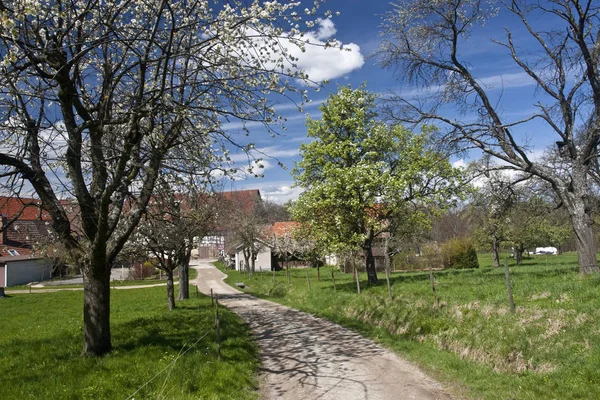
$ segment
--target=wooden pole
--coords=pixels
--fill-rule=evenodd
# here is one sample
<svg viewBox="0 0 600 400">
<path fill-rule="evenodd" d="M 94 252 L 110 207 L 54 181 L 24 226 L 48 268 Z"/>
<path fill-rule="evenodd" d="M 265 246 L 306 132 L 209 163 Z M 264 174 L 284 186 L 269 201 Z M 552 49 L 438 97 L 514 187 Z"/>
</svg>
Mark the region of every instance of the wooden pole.
<svg viewBox="0 0 600 400">
<path fill-rule="evenodd" d="M 337 290 L 335 280 L 334 274 L 334 270 L 332 268 L 331 273 L 331 274 L 334 290 Z"/>
<path fill-rule="evenodd" d="M 215 323 L 216 333 L 216 337 L 218 348 L 218 361 L 221 361 L 221 346 L 220 333 L 220 329 L 219 308 L 218 297 L 215 293 L 215 307 L 216 313 L 215 311 L 216 319 Z"/>
<path fill-rule="evenodd" d="M 439 302 L 435 287 L 435 282 L 432 268 L 430 266 L 429 270 L 429 274 L 430 282 L 434 297 L 434 306 L 437 307 L 439 306 Z"/>
<path fill-rule="evenodd" d="M 359 275 L 356 266 L 354 266 L 354 273 L 356 281 L 357 289 L 357 293 L 360 294 L 361 292 L 359 277 Z"/>
<path fill-rule="evenodd" d="M 389 300 L 392 301 L 393 299 L 391 287 L 390 278 L 390 271 L 389 264 L 386 268 L 386 277 L 388 293 Z"/>
<path fill-rule="evenodd" d="M 308 288 L 309 291 L 311 288 L 311 286 L 309 277 L 308 270 L 306 272 L 306 276 Z"/>
<path fill-rule="evenodd" d="M 286 264 L 287 277 L 288 283 L 289 284 L 291 284 L 291 279 L 289 265 Z"/>
<path fill-rule="evenodd" d="M 513 297 L 511 280 L 510 277 L 510 272 L 508 266 L 508 258 L 505 258 L 504 268 L 506 283 L 508 298 L 510 309 L 510 311 L 513 315 L 515 312 L 515 305 Z"/>
</svg>

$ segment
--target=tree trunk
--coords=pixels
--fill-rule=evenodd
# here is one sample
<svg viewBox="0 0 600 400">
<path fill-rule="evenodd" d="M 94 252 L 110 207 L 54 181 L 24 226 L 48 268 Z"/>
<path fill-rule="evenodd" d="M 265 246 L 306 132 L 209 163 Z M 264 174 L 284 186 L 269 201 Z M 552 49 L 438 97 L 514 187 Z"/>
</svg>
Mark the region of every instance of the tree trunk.
<svg viewBox="0 0 600 400">
<path fill-rule="evenodd" d="M 595 236 L 592 228 L 593 222 L 591 205 L 589 204 L 590 190 L 588 182 L 588 169 L 582 166 L 574 166 L 571 172 L 571 183 L 560 194 L 564 204 L 569 214 L 574 232 L 578 255 L 579 273 L 584 274 L 596 273 L 600 271 L 598 267 L 596 259 Z"/>
<path fill-rule="evenodd" d="M 515 258 L 517 266 L 518 265 L 522 265 L 524 248 L 523 244 L 519 244 L 514 247 Z"/>
<path fill-rule="evenodd" d="M 249 265 L 250 255 L 247 255 L 244 249 L 243 253 L 244 257 L 244 269 L 240 268 L 240 272 L 243 272 L 248 271 Z"/>
<path fill-rule="evenodd" d="M 96 259 L 90 261 L 88 265 L 83 268 L 84 274 L 84 305 L 83 316 L 84 340 L 83 355 L 98 356 L 102 356 L 112 351 L 110 327 L 110 267 L 106 262 L 105 257 L 96 257 Z"/>
<path fill-rule="evenodd" d="M 369 244 L 364 247 L 365 264 L 368 280 L 369 283 L 374 284 L 378 284 L 377 272 L 376 271 L 375 262 L 372 250 L 372 246 Z"/>
<path fill-rule="evenodd" d="M 493 267 L 497 269 L 500 265 L 500 254 L 499 256 L 500 250 L 500 241 L 496 239 L 494 239 L 492 243 L 493 259 Z"/>
<path fill-rule="evenodd" d="M 166 270 L 167 276 L 167 293 L 168 309 L 172 311 L 175 307 L 174 285 L 173 274 L 173 270 L 171 269 Z"/>
<path fill-rule="evenodd" d="M 191 257 L 191 248 L 188 252 L 186 249 L 186 254 L 185 256 L 178 266 L 179 281 L 179 285 L 178 300 L 182 300 L 189 299 L 189 264 Z"/>
<path fill-rule="evenodd" d="M 574 231 L 578 255 L 579 272 L 582 274 L 587 274 L 599 272 L 599 269 L 596 260 L 595 238 L 592 227 L 592 221 L 591 212 L 583 213 L 571 214 L 571 218 Z"/>
</svg>

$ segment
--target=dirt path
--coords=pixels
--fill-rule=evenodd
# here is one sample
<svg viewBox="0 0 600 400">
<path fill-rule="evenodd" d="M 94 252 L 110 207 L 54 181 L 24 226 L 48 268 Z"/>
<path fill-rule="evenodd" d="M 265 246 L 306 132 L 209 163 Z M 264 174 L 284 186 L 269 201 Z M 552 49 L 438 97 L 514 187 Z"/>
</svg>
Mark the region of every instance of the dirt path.
<svg viewBox="0 0 600 400">
<path fill-rule="evenodd" d="M 338 325 L 290 308 L 244 294 L 230 287 L 223 282 L 225 275 L 211 265 L 201 261 L 192 266 L 199 272 L 195 282 L 202 293 L 210 294 L 211 287 L 218 295 L 221 302 L 248 322 L 256 337 L 261 350 L 262 363 L 261 372 L 261 397 L 266 400 L 283 399 L 339 399 L 343 400 L 364 399 L 374 400 L 385 399 L 450 399 L 440 384 L 428 377 L 416 367 L 387 350 L 351 331 Z"/>
</svg>

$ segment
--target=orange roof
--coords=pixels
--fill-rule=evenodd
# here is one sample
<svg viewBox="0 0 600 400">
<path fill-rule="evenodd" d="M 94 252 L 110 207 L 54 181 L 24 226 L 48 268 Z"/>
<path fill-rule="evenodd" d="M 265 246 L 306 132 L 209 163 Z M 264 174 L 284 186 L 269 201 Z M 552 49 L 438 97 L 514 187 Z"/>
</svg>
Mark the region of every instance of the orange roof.
<svg viewBox="0 0 600 400">
<path fill-rule="evenodd" d="M 41 202 L 39 199 L 12 197 L 0 196 L 0 214 L 10 219 L 14 218 L 18 215 L 18 220 L 51 220 L 50 216 L 46 211 L 41 208 Z"/>
<path fill-rule="evenodd" d="M 300 223 L 295 221 L 284 221 L 280 222 L 275 222 L 271 228 L 272 235 L 273 234 L 277 236 L 281 236 L 290 233 L 294 230 L 300 226 Z"/>
</svg>

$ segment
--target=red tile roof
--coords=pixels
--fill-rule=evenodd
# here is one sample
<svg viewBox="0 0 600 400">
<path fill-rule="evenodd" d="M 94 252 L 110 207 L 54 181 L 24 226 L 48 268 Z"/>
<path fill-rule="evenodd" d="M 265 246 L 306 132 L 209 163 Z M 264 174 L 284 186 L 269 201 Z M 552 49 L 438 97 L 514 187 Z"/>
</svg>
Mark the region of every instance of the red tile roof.
<svg viewBox="0 0 600 400">
<path fill-rule="evenodd" d="M 52 219 L 47 212 L 41 208 L 41 201 L 38 199 L 26 198 L 10 197 L 0 196 L 0 214 L 9 218 L 7 219 L 12 219 L 18 215 L 18 220 L 44 220 L 48 221 Z"/>
<path fill-rule="evenodd" d="M 277 236 L 280 236 L 291 233 L 300 226 L 300 223 L 295 221 L 284 221 L 280 222 L 275 222 L 271 228 L 271 233 Z"/>
</svg>

